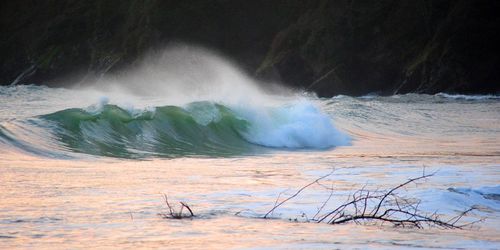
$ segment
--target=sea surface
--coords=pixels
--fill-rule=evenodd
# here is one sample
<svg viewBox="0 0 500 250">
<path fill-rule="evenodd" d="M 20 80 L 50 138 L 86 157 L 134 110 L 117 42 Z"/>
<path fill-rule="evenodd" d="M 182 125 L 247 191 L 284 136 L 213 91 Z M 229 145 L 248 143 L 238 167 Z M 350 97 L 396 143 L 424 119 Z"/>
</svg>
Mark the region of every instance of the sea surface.
<svg viewBox="0 0 500 250">
<path fill-rule="evenodd" d="M 353 249 L 429 248 L 450 249 L 499 249 L 500 242 L 500 98 L 496 96 L 425 95 L 413 94 L 382 97 L 378 96 L 318 98 L 311 94 L 269 95 L 262 99 L 237 102 L 214 98 L 181 102 L 162 97 L 132 97 L 112 95 L 105 91 L 21 85 L 0 88 L 0 248 L 71 249 L 105 248 L 243 249 Z M 422 212 L 439 214 L 443 218 L 450 218 L 471 207 L 476 209 L 463 218 L 463 223 L 480 221 L 463 229 L 395 227 L 388 223 L 367 222 L 332 225 L 310 221 L 329 197 L 325 211 L 340 204 L 358 189 L 385 190 L 418 176 L 424 172 L 435 175 L 399 190 L 399 194 L 420 202 L 419 208 Z M 195 217 L 178 220 L 164 218 L 159 214 L 169 212 L 163 199 L 165 193 L 176 210 L 181 200 L 193 210 Z M 318 184 L 312 185 L 274 211 L 267 220 L 262 218 L 277 202 L 291 196 L 300 188 L 329 173 L 333 173 Z"/>
</svg>

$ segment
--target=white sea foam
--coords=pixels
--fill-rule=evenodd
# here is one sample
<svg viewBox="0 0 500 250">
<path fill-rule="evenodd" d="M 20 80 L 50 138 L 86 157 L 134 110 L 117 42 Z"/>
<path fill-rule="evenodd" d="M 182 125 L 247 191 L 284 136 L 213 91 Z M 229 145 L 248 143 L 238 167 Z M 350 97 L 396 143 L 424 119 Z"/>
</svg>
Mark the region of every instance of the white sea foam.
<svg viewBox="0 0 500 250">
<path fill-rule="evenodd" d="M 330 117 L 323 113 L 316 107 L 308 102 L 298 102 L 281 107 L 268 109 L 247 109 L 239 112 L 248 120 L 251 121 L 250 131 L 245 136 L 248 141 L 261 145 L 272 147 L 297 148 L 327 148 L 335 146 L 344 146 L 350 144 L 350 137 L 336 129 L 333 125 Z"/>
<path fill-rule="evenodd" d="M 500 99 L 500 95 L 471 95 L 453 94 L 439 93 L 435 95 L 440 97 L 447 98 L 455 99 L 472 100 L 480 100 L 495 99 Z"/>
</svg>

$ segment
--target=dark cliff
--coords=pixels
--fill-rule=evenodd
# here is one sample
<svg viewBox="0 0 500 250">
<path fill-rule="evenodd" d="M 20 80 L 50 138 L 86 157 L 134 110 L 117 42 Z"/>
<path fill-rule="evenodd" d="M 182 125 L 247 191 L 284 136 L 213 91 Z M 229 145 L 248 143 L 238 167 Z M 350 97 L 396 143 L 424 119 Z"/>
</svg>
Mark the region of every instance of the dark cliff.
<svg viewBox="0 0 500 250">
<path fill-rule="evenodd" d="M 193 43 L 217 50 L 232 58 L 249 73 L 261 78 L 278 80 L 287 85 L 316 91 L 321 95 L 350 94 L 357 95 L 375 92 L 386 94 L 412 92 L 431 93 L 442 92 L 475 93 L 498 93 L 500 89 L 499 78 L 499 19 L 500 1 L 435 0 L 403 1 L 394 0 L 374 1 L 349 0 L 337 1 L 316 0 L 312 1 L 284 0 L 231 1 L 227 0 L 209 1 L 198 0 L 186 1 L 25 1 L 3 1 L 0 5 L 2 38 L 0 42 L 0 84 L 36 83 L 50 85 L 61 85 L 65 76 L 72 75 L 72 82 L 114 72 L 134 63 L 138 57 L 148 50 L 161 47 L 173 42 Z"/>
</svg>

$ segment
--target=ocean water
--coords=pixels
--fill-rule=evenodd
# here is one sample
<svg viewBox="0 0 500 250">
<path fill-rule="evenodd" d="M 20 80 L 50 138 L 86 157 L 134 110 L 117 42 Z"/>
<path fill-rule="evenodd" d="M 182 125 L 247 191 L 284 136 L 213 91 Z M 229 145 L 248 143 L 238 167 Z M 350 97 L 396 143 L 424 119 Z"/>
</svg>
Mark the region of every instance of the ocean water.
<svg viewBox="0 0 500 250">
<path fill-rule="evenodd" d="M 252 80 L 218 57 L 197 52 L 195 58 L 175 50 L 166 52 L 167 61 L 158 58 L 125 76 L 102 80 L 92 87 L 53 88 L 31 85 L 0 87 L 0 249 L 25 248 L 47 249 L 62 248 L 131 248 L 222 249 L 230 248 L 269 249 L 435 248 L 452 249 L 500 249 L 500 100 L 498 96 L 429 95 L 411 94 L 382 97 L 378 96 L 318 98 L 313 95 L 279 88 L 262 90 Z M 419 208 L 424 213 L 438 213 L 444 220 L 472 207 L 476 209 L 463 218 L 463 223 L 483 220 L 461 230 L 453 229 L 395 227 L 386 223 L 367 222 L 332 225 L 309 221 L 325 202 L 325 211 L 339 205 L 357 190 L 387 190 L 411 178 L 420 176 L 424 171 L 435 175 L 401 190 L 399 194 L 420 203 Z M 180 220 L 166 219 L 158 214 L 169 211 L 162 198 L 165 193 L 176 208 L 180 200 L 191 207 L 196 217 Z M 277 201 L 289 197 L 302 187 L 327 173 L 333 173 L 318 184 L 312 185 L 273 212 L 269 219 L 261 219 Z"/>
<path fill-rule="evenodd" d="M 16 86 L 0 88 L 0 200 L 0 247 L 5 248 L 84 248 L 88 247 L 119 248 L 153 247 L 168 248 L 390 248 L 395 247 L 436 248 L 474 248 L 493 249 L 499 247 L 500 163 L 500 100 L 496 97 L 475 98 L 441 95 L 407 95 L 384 97 L 355 97 L 340 96 L 328 99 L 321 99 L 309 96 L 283 98 L 273 107 L 239 107 L 213 102 L 194 102 L 178 106 L 169 105 L 158 100 L 144 100 L 134 108 L 114 104 L 112 98 L 81 98 L 92 95 L 82 90 L 60 89 L 35 86 Z M 370 224 L 330 225 L 304 222 L 306 216 L 312 217 L 330 193 L 319 186 L 313 186 L 277 210 L 269 221 L 260 218 L 271 208 L 279 195 L 286 197 L 313 180 L 334 170 L 333 174 L 323 182 L 335 188 L 332 205 L 345 200 L 346 196 L 366 185 L 374 189 L 388 188 L 420 175 L 424 168 L 437 173 L 427 180 L 404 190 L 405 194 L 420 200 L 422 211 L 437 211 L 446 218 L 470 207 L 478 208 L 463 220 L 485 219 L 469 228 L 458 230 L 396 228 L 390 225 Z M 157 214 L 167 210 L 161 194 L 168 194 L 172 202 L 183 201 L 191 206 L 196 216 L 192 219 L 167 220 Z"/>
</svg>

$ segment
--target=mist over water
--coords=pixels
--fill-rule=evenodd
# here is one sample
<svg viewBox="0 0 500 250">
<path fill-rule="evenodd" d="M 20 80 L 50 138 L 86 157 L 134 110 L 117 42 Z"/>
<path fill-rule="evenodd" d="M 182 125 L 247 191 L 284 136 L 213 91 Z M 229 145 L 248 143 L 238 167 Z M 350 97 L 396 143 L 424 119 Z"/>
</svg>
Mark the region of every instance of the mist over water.
<svg viewBox="0 0 500 250">
<path fill-rule="evenodd" d="M 95 82 L 81 84 L 87 88 L 103 91 L 114 96 L 119 100 L 120 94 L 130 98 L 137 97 L 147 97 L 160 98 L 168 105 L 181 105 L 196 101 L 211 101 L 234 105 L 245 105 L 250 103 L 264 105 L 276 104 L 278 96 L 286 97 L 295 95 L 293 91 L 275 84 L 272 93 L 270 93 L 270 83 L 261 84 L 247 75 L 227 59 L 213 52 L 200 47 L 184 45 L 174 45 L 161 50 L 151 51 L 135 64 L 127 69 L 112 76 L 106 76 Z M 268 86 L 267 91 L 261 86 Z"/>
</svg>

